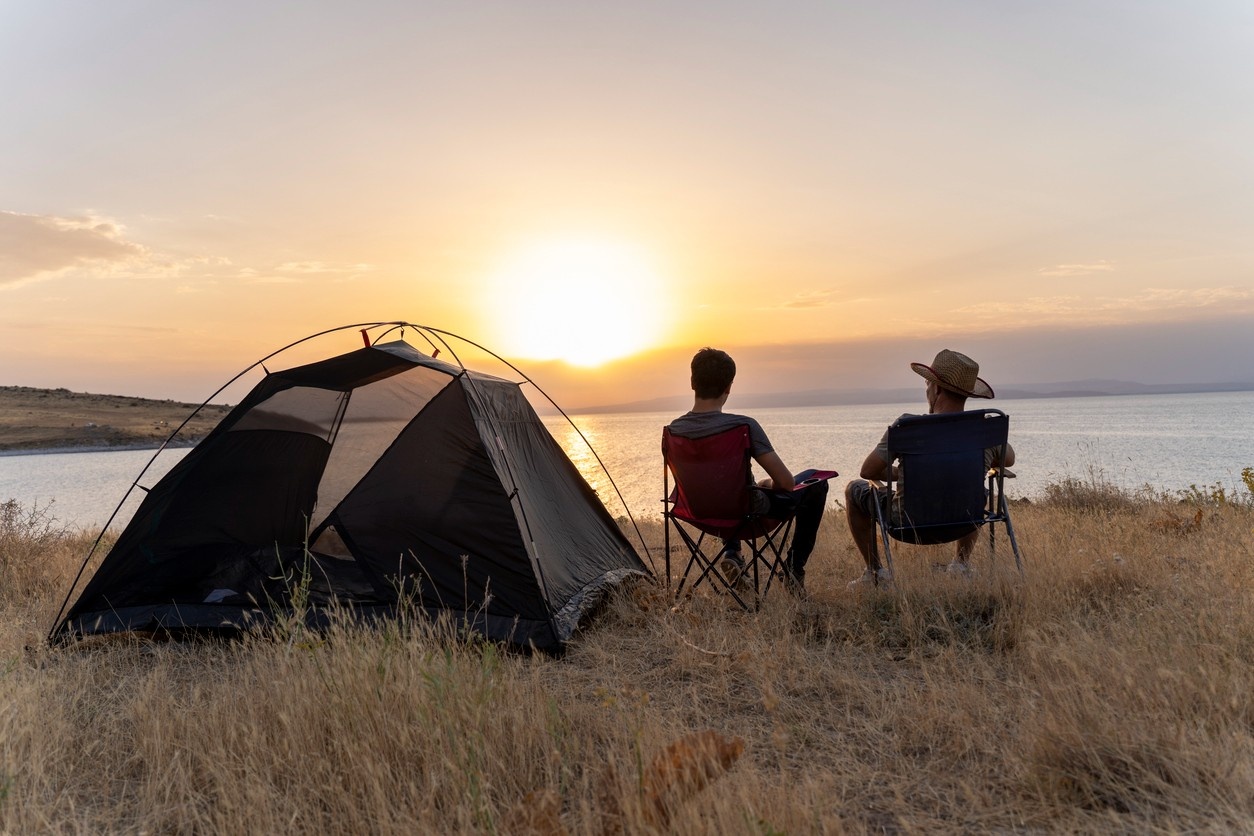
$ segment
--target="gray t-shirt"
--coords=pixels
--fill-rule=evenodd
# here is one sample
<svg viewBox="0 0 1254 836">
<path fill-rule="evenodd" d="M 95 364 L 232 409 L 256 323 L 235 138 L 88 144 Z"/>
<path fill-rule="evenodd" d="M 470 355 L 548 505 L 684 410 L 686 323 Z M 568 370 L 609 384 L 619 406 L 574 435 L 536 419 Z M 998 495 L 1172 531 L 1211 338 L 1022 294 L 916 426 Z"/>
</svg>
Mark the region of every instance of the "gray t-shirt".
<svg viewBox="0 0 1254 836">
<path fill-rule="evenodd" d="M 755 419 L 741 415 L 719 412 L 695 412 L 691 411 L 671 421 L 669 428 L 673 434 L 689 438 L 701 438 L 719 433 L 741 425 L 747 425 L 749 430 L 751 456 L 757 457 L 773 451 L 773 447 L 764 431 Z M 766 513 L 769 509 L 769 501 L 764 493 L 754 490 L 751 497 L 751 508 L 756 513 Z"/>
<path fill-rule="evenodd" d="M 671 421 L 669 428 L 673 434 L 689 438 L 701 438 L 719 433 L 740 425 L 748 425 L 750 437 L 750 451 L 752 456 L 757 457 L 773 451 L 773 447 L 764 431 L 755 419 L 746 416 L 721 412 L 695 412 L 691 411 Z"/>
</svg>

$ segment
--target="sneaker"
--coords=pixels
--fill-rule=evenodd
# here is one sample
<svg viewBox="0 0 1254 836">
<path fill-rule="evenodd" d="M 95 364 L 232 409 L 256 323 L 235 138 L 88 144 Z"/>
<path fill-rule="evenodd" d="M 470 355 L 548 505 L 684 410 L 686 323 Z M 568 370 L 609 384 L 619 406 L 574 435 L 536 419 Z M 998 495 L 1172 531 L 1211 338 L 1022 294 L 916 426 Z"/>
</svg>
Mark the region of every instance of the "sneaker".
<svg viewBox="0 0 1254 836">
<path fill-rule="evenodd" d="M 867 569 L 862 576 L 848 584 L 848 589 L 855 591 L 874 588 L 882 588 L 890 586 L 893 580 L 892 573 L 887 569 L 882 567 L 877 570 Z"/>
<path fill-rule="evenodd" d="M 731 549 L 724 549 L 716 559 L 716 567 L 728 584 L 735 585 L 744 571 L 744 561 L 739 552 Z"/>
</svg>

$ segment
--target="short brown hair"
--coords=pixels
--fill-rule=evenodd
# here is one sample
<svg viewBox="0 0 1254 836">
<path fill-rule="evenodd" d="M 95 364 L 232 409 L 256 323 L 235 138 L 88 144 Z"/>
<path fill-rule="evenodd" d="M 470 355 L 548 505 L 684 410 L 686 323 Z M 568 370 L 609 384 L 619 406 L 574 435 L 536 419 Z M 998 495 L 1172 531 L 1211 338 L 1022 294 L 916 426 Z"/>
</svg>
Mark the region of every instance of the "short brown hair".
<svg viewBox="0 0 1254 836">
<path fill-rule="evenodd" d="M 734 360 L 724 351 L 708 347 L 704 347 L 695 354 L 691 362 L 691 385 L 697 397 L 705 399 L 717 398 L 729 389 L 735 377 L 736 369 Z"/>
</svg>

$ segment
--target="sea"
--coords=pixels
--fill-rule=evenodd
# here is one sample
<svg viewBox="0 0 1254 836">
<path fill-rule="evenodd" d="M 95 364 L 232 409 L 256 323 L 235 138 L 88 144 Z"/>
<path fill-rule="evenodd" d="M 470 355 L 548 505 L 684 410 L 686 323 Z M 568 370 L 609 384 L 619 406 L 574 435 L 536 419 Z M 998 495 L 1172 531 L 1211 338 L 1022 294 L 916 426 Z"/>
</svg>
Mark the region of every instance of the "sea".
<svg viewBox="0 0 1254 836">
<path fill-rule="evenodd" d="M 1001 400 L 989 403 L 1010 415 L 1010 439 L 1018 457 L 1006 491 L 1011 498 L 1040 498 L 1048 486 L 1070 479 L 1173 494 L 1193 487 L 1221 487 L 1230 495 L 1245 496 L 1242 468 L 1254 467 L 1254 392 L 1217 393 L 1109 396 Z M 26 509 L 36 508 L 70 529 L 121 528 L 135 511 L 146 488 L 156 483 L 188 450 L 130 450 L 0 455 L 0 503 L 12 499 Z M 664 482 L 660 446 L 661 428 L 674 417 L 673 413 L 623 413 L 544 417 L 544 422 L 613 515 L 644 519 L 660 516 Z M 847 479 L 853 478 L 889 423 L 900 413 L 926 411 L 926 404 L 873 404 L 744 410 L 762 424 L 780 456 L 795 472 L 808 467 L 837 470 L 833 500 Z"/>
</svg>

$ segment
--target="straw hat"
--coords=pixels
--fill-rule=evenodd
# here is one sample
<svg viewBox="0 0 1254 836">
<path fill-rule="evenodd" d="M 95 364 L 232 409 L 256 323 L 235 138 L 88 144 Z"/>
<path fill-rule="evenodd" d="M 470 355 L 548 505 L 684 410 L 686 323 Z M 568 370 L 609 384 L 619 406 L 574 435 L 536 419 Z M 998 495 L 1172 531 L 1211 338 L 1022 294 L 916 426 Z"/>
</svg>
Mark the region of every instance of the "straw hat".
<svg viewBox="0 0 1254 836">
<path fill-rule="evenodd" d="M 939 351 L 931 366 L 921 363 L 910 363 L 911 367 L 915 372 L 945 389 L 967 397 L 992 399 L 994 395 L 992 388 L 983 380 L 978 377 L 979 366 L 975 361 L 963 354 L 947 349 Z"/>
</svg>

